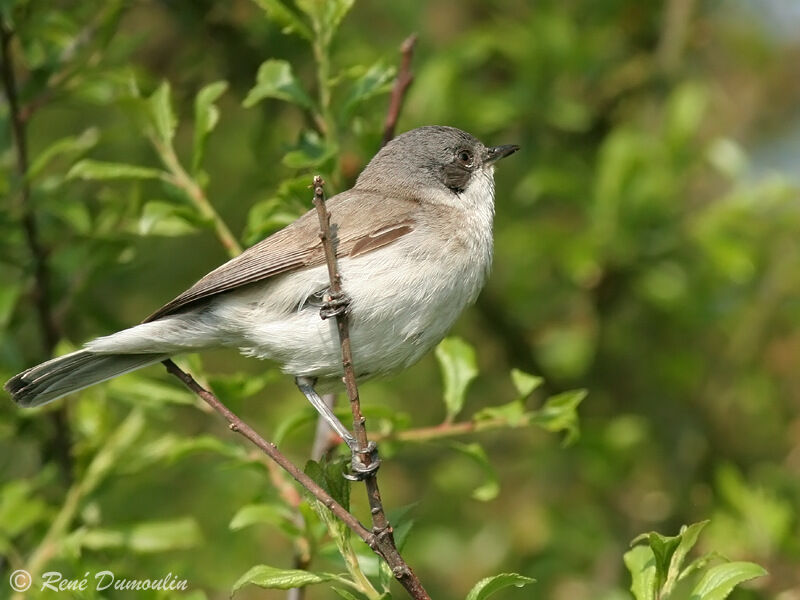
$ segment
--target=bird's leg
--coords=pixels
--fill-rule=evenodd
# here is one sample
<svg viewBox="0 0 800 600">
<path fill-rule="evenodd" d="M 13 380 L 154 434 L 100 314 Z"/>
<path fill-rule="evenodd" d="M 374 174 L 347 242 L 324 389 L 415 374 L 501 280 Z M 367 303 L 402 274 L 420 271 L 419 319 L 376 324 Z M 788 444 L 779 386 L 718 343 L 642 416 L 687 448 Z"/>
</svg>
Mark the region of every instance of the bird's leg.
<svg viewBox="0 0 800 600">
<path fill-rule="evenodd" d="M 343 292 L 332 292 L 328 289 L 323 296 L 323 303 L 320 312 L 320 317 L 324 320 L 344 313 L 347 311 L 351 301 L 349 297 Z"/>
<path fill-rule="evenodd" d="M 380 467 L 380 461 L 378 455 L 377 446 L 374 442 L 370 441 L 366 449 L 361 449 L 356 439 L 335 415 L 331 409 L 318 394 L 314 388 L 315 379 L 306 377 L 297 377 L 295 381 L 297 386 L 320 415 L 348 446 L 351 452 L 351 474 L 345 474 L 345 478 L 356 481 L 362 480 L 371 475 Z M 368 465 L 360 458 L 364 454 L 368 454 L 371 460 Z"/>
</svg>

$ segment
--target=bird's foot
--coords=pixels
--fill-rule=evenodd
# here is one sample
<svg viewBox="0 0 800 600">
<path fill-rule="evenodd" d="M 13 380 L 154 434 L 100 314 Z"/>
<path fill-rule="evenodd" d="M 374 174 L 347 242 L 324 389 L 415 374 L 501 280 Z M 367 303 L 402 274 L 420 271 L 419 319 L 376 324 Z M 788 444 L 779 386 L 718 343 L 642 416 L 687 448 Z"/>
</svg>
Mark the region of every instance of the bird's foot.
<svg viewBox="0 0 800 600">
<path fill-rule="evenodd" d="M 351 481 L 362 481 L 374 475 L 380 467 L 381 461 L 378 454 L 378 449 L 375 442 L 370 441 L 365 452 L 356 448 L 351 448 L 352 455 L 351 460 L 351 469 L 350 473 L 345 473 L 344 477 Z M 361 455 L 366 453 L 369 457 L 369 464 L 365 463 Z"/>
<path fill-rule="evenodd" d="M 320 309 L 320 316 L 323 320 L 346 313 L 351 302 L 350 298 L 343 292 L 339 292 L 337 293 L 329 293 L 324 296 L 322 307 Z"/>
</svg>

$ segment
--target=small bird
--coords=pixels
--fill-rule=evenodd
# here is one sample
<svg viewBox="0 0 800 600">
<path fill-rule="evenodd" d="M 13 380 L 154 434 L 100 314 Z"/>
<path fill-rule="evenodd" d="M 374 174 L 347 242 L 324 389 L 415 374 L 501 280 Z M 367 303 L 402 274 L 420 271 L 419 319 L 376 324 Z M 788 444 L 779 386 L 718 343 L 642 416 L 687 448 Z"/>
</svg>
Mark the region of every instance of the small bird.
<svg viewBox="0 0 800 600">
<path fill-rule="evenodd" d="M 493 262 L 494 163 L 518 150 L 516 145 L 487 147 L 467 132 L 447 126 L 425 126 L 405 132 L 385 145 L 367 165 L 352 188 L 326 201 L 335 240 L 337 261 L 346 298 L 333 308 L 317 215 L 313 210 L 214 270 L 136 326 L 90 341 L 82 349 L 43 363 L 12 377 L 4 386 L 15 402 L 25 407 L 38 406 L 100 382 L 165 360 L 175 354 L 219 347 L 236 347 L 245 355 L 276 361 L 355 453 L 354 439 L 318 396 L 318 391 L 329 391 L 342 383 L 343 368 L 335 320 L 325 319 L 345 304 L 349 319 L 354 368 L 358 381 L 401 370 L 416 362 L 444 337 L 464 308 L 476 300 Z M 354 470 L 361 469 L 354 457 Z"/>
</svg>

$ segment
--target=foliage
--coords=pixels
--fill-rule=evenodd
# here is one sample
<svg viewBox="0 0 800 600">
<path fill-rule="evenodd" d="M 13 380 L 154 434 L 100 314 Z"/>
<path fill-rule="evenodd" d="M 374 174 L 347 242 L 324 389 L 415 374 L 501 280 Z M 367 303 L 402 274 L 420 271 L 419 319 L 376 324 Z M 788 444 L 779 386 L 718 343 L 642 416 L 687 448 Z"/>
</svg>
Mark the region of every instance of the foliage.
<svg viewBox="0 0 800 600">
<path fill-rule="evenodd" d="M 434 123 L 458 125 L 489 143 L 519 143 L 523 150 L 497 167 L 496 264 L 486 290 L 447 340 L 409 372 L 362 388 L 370 431 L 381 437 L 383 494 L 403 554 L 435 597 L 630 599 L 624 565 L 632 572 L 634 598 L 788 598 L 797 593 L 799 482 L 797 468 L 800 242 L 794 111 L 800 92 L 792 82 L 798 39 L 781 37 L 743 8 L 677 1 L 588 3 L 410 2 L 373 5 L 345 0 L 240 0 L 230 3 L 127 3 L 120 0 L 74 0 L 64 5 L 15 1 L 1 5 L 28 142 L 28 169 L 19 172 L 8 102 L 1 104 L 0 189 L 7 200 L 0 212 L 0 376 L 5 378 L 50 356 L 41 299 L 55 324 L 58 353 L 136 322 L 216 265 L 307 211 L 311 174 L 322 173 L 332 191 L 347 189 L 378 146 L 401 39 L 419 32 L 414 78 L 398 130 Z M 109 569 L 121 576 L 158 579 L 169 571 L 189 581 L 194 598 L 257 597 L 259 587 L 307 586 L 307 598 L 403 597 L 369 549 L 224 428 L 176 383 L 153 367 L 78 393 L 65 402 L 28 412 L 0 402 L 0 583 L 18 568 L 62 571 L 67 578 Z M 300 465 L 309 454 L 315 417 L 274 367 L 224 353 L 180 358 L 192 372 Z M 346 488 L 336 454 L 305 469 L 340 500 L 365 513 L 361 487 Z M 704 520 L 671 537 L 649 533 L 621 559 L 626 542 L 638 532 Z M 47 287 L 24 225 L 32 214 L 43 250 Z"/>
</svg>

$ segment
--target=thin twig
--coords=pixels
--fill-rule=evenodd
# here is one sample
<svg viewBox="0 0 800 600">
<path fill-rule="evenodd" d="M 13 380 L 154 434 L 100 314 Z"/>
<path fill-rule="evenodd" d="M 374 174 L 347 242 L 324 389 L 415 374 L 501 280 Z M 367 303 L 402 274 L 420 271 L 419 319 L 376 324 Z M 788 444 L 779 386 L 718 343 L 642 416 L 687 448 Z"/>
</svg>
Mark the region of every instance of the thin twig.
<svg viewBox="0 0 800 600">
<path fill-rule="evenodd" d="M 382 145 L 388 143 L 394 136 L 396 126 L 402 107 L 406 93 L 414 78 L 411 68 L 411 64 L 414 48 L 417 38 L 416 34 L 413 34 L 404 40 L 401 46 L 401 64 L 391 93 L 389 106 L 385 122 Z"/>
<path fill-rule="evenodd" d="M 416 600 L 431 600 L 420 583 L 399 555 L 391 535 L 376 531 L 371 532 L 312 479 L 293 464 L 278 450 L 276 445 L 263 438 L 219 400 L 215 395 L 198 384 L 194 378 L 175 364 L 170 358 L 163 362 L 168 372 L 182 381 L 185 386 L 207 403 L 227 420 L 231 430 L 242 435 L 262 451 L 316 498 L 355 533 L 377 554 L 389 564 L 393 574 Z"/>
<path fill-rule="evenodd" d="M 51 303 L 50 287 L 51 279 L 46 250 L 40 240 L 37 220 L 31 196 L 30 183 L 28 177 L 28 155 L 26 122 L 20 111 L 11 45 L 13 33 L 3 21 L 0 25 L 0 50 L 2 61 L 1 67 L 3 87 L 7 98 L 16 154 L 17 170 L 20 182 L 20 215 L 26 241 L 33 263 L 33 284 L 32 295 L 38 318 L 39 330 L 44 357 L 50 358 L 60 337 L 60 329 L 56 321 Z M 66 408 L 63 404 L 50 414 L 55 433 L 51 443 L 51 454 L 59 465 L 65 481 L 70 482 L 72 475 L 72 456 L 70 450 L 70 435 Z"/>
<path fill-rule="evenodd" d="M 416 600 L 431 599 L 416 576 L 399 553 L 394 542 L 392 529 L 387 519 L 382 504 L 377 479 L 374 471 L 364 479 L 367 492 L 375 537 L 388 547 L 383 554 L 395 577 Z M 349 320 L 346 310 L 336 315 L 337 326 L 341 350 L 345 384 L 352 409 L 354 435 L 357 441 L 362 462 L 368 467 L 372 459 L 368 450 L 369 446 L 365 424 L 366 420 L 362 414 L 353 361 L 349 332 Z M 325 254 L 330 283 L 330 296 L 342 296 L 341 278 L 338 269 L 331 231 L 330 216 L 325 205 L 324 182 L 320 176 L 315 176 L 313 181 L 314 201 L 320 224 L 320 237 Z"/>
<path fill-rule="evenodd" d="M 200 214 L 211 222 L 219 240 L 232 258 L 241 254 L 242 248 L 227 225 L 211 204 L 202 188 L 186 171 L 181 164 L 171 145 L 163 143 L 154 136 L 150 136 L 150 140 L 158 153 L 162 161 L 169 171 L 169 175 L 165 176 L 167 181 L 185 192 Z"/>
</svg>

